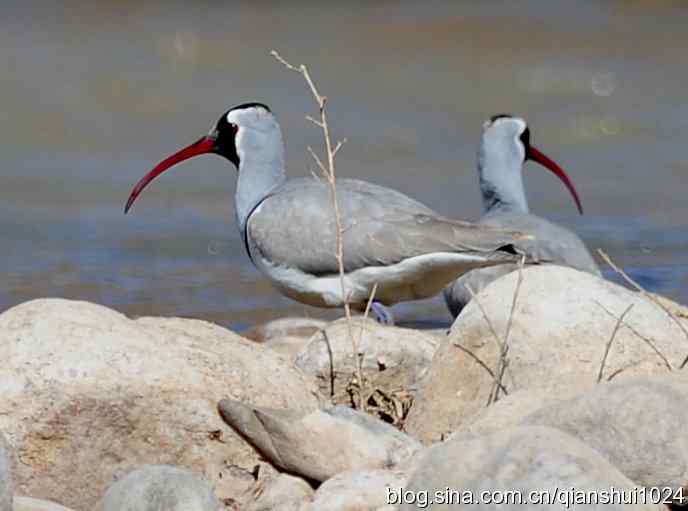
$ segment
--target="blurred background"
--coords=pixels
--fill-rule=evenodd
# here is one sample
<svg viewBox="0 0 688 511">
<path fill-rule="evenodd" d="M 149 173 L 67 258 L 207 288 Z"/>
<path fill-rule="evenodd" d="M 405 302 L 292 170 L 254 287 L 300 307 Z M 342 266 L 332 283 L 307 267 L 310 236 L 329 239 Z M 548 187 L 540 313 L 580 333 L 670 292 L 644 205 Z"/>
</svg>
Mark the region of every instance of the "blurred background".
<svg viewBox="0 0 688 511">
<path fill-rule="evenodd" d="M 592 250 L 600 246 L 647 288 L 688 303 L 688 224 L 686 200 L 688 113 L 686 50 L 688 46 L 688 3 L 681 0 L 593 0 L 451 1 L 415 2 L 141 2 L 113 1 L 22 3 L 3 2 L 0 24 L 0 311 L 31 298 L 55 296 L 94 301 L 133 315 L 177 315 L 211 320 L 236 329 L 288 314 L 329 315 L 279 296 L 252 266 L 241 244 L 234 218 L 235 169 L 213 155 L 188 162 L 155 181 L 126 218 L 121 210 L 133 184 L 159 160 L 207 132 L 225 109 L 245 101 L 269 103 L 283 126 L 290 175 L 305 175 L 313 168 L 305 147 L 320 144 L 320 133 L 303 118 L 315 106 L 301 78 L 275 62 L 268 54 L 273 48 L 294 63 L 307 63 L 329 104 L 334 137 L 349 139 L 338 160 L 338 173 L 397 188 L 454 218 L 477 219 L 480 212 L 475 152 L 483 120 L 496 112 L 510 112 L 524 116 L 531 126 L 532 142 L 567 169 L 582 196 L 586 215 L 580 216 L 562 183 L 537 165 L 528 164 L 524 173 L 532 212 L 576 229 Z M 441 299 L 395 306 L 398 322 L 435 326 L 450 323 Z"/>
</svg>

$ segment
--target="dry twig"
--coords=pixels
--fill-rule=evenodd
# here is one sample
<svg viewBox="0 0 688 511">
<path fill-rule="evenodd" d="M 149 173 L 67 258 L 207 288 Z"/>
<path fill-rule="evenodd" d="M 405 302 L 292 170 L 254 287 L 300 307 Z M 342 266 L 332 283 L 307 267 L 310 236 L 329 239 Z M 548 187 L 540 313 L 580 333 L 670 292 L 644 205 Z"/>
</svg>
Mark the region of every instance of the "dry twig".
<svg viewBox="0 0 688 511">
<path fill-rule="evenodd" d="M 471 299 L 476 303 L 480 310 L 482 315 L 486 322 L 497 345 L 499 355 L 499 359 L 497 369 L 497 373 L 500 373 L 502 368 L 501 363 L 502 357 L 506 356 L 507 350 L 504 342 L 497 333 L 492 322 L 486 312 L 482 304 L 474 291 L 470 285 L 466 285 L 466 288 L 471 296 Z M 505 389 L 502 383 L 502 378 L 496 376 L 494 372 L 483 362 L 479 361 L 478 363 L 485 368 L 493 379 L 493 386 L 490 392 L 486 406 L 489 406 L 493 401 L 493 396 L 495 387 L 500 387 Z M 474 359 L 479 360 L 473 353 L 461 347 L 462 351 L 469 353 Z M 458 343 L 453 345 L 458 347 Z M 503 369 L 506 370 L 506 364 Z"/>
<path fill-rule="evenodd" d="M 673 367 L 667 358 L 657 347 L 652 339 L 643 335 L 630 324 L 622 319 L 622 324 L 627 328 L 637 337 L 646 343 L 658 356 L 663 362 L 669 371 L 673 371 Z M 615 319 L 619 321 L 619 317 L 617 316 L 598 301 L 594 300 L 597 305 L 602 309 L 609 315 Z"/>
<path fill-rule="evenodd" d="M 306 82 L 318 106 L 319 120 L 307 115 L 306 118 L 322 130 L 325 145 L 326 159 L 326 164 L 309 145 L 308 150 L 329 185 L 329 188 L 336 228 L 336 240 L 335 255 L 337 263 L 342 297 L 348 328 L 348 332 L 352 345 L 356 370 L 356 375 L 360 385 L 363 383 L 361 363 L 358 353 L 358 345 L 353 334 L 351 310 L 349 302 L 349 294 L 346 290 L 343 257 L 343 233 L 342 220 L 337 197 L 335 163 L 335 156 L 347 139 L 339 141 L 334 144 L 332 142 L 326 109 L 327 98 L 320 93 L 305 65 L 294 66 L 282 57 L 278 52 L 273 50 L 270 54 L 288 69 L 300 74 Z M 361 408 L 363 404 L 359 391 L 357 407 Z"/>
<path fill-rule="evenodd" d="M 467 348 L 457 343 L 452 344 L 461 350 L 469 356 L 478 363 L 481 367 L 485 369 L 492 379 L 495 384 L 499 386 L 504 394 L 508 396 L 508 392 L 506 388 L 497 378 L 495 374 L 484 361 Z"/>
<path fill-rule="evenodd" d="M 609 266 L 617 273 L 630 285 L 638 291 L 647 299 L 662 309 L 679 328 L 682 332 L 688 341 L 688 330 L 670 309 L 658 299 L 650 293 L 649 293 L 626 273 L 626 272 L 615 264 L 607 253 L 601 249 L 598 249 L 598 253 Z M 680 369 L 683 369 L 688 363 L 688 357 L 687 355 L 680 365 Z"/>
<path fill-rule="evenodd" d="M 402 430 L 409 411 L 413 402 L 413 394 L 406 389 L 401 388 L 397 389 L 386 389 L 376 388 L 371 393 L 368 399 L 371 401 L 369 413 L 390 424 Z"/>
<path fill-rule="evenodd" d="M 604 369 L 608 355 L 615 337 L 622 324 L 625 317 L 631 310 L 635 304 L 630 304 L 625 310 L 618 319 L 609 340 L 606 345 L 602 360 L 600 366 L 597 379 L 598 384 L 602 379 Z"/>
<path fill-rule="evenodd" d="M 522 272 L 525 261 L 525 257 L 522 257 L 520 261 L 519 260 L 517 281 L 512 298 L 512 302 L 506 328 L 504 339 L 502 352 L 500 354 L 497 376 L 497 381 L 499 385 L 494 384 L 491 395 L 491 399 L 488 404 L 495 402 L 499 399 L 500 388 L 508 363 L 509 340 L 513 321 L 513 318 L 519 294 L 523 279 Z"/>
<path fill-rule="evenodd" d="M 503 380 L 508 364 L 509 339 L 515 310 L 523 279 L 522 272 L 525 260 L 524 257 L 519 261 L 517 281 L 514 291 L 509 316 L 507 322 L 505 334 L 503 339 L 498 335 L 494 326 L 473 289 L 468 284 L 466 287 L 471 297 L 476 303 L 480 310 L 497 344 L 499 351 L 499 357 L 496 373 L 491 370 L 479 359 L 472 353 L 462 347 L 461 348 L 471 356 L 483 367 L 488 370 L 488 372 L 493 378 L 493 386 L 490 392 L 487 404 L 488 406 L 498 400 L 500 392 L 508 394 L 503 384 Z"/>
<path fill-rule="evenodd" d="M 363 315 L 363 323 L 368 318 L 372 304 L 376 295 L 378 284 L 375 283 L 370 293 Z M 360 379 L 360 398 L 361 404 L 360 408 L 364 411 L 366 411 L 367 404 L 369 396 L 365 395 L 365 382 Z M 359 349 L 362 343 L 364 324 L 361 324 L 358 339 L 355 345 L 357 350 Z M 362 374 L 361 365 L 362 367 L 362 361 L 364 354 L 362 353 L 356 363 L 359 374 Z"/>
<path fill-rule="evenodd" d="M 480 310 L 483 317 L 501 353 L 502 347 L 502 341 L 497 333 L 495 328 L 493 324 L 487 314 L 476 294 L 470 285 L 465 286 L 471 296 L 471 300 L 475 301 L 475 302 Z"/>
<path fill-rule="evenodd" d="M 611 374 L 610 375 L 607 379 L 607 382 L 609 382 L 614 378 L 620 374 L 625 371 L 625 368 L 619 368 Z"/>
</svg>

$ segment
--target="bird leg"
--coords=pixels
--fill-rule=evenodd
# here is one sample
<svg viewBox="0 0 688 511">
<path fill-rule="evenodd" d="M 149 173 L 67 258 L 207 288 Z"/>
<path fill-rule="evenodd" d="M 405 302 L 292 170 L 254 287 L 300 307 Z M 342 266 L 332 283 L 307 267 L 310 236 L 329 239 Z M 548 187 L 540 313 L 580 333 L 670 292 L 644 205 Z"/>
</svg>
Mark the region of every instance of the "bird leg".
<svg viewBox="0 0 688 511">
<path fill-rule="evenodd" d="M 390 309 L 385 306 L 380 302 L 374 300 L 371 305 L 371 311 L 376 321 L 381 324 L 387 326 L 394 326 L 395 323 L 393 315 Z"/>
</svg>

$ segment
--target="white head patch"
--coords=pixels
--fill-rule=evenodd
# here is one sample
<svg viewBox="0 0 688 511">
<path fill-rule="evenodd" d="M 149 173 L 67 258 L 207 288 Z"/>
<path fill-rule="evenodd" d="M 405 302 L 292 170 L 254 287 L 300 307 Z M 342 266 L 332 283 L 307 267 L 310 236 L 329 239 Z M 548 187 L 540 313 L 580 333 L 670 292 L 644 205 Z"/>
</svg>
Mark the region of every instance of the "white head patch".
<svg viewBox="0 0 688 511">
<path fill-rule="evenodd" d="M 515 136 L 520 137 L 525 130 L 527 126 L 526 122 L 521 117 L 499 117 L 493 121 L 489 120 L 482 125 L 485 132 L 489 131 L 502 136 Z"/>
<path fill-rule="evenodd" d="M 227 122 L 235 124 L 240 128 L 251 128 L 262 132 L 275 126 L 275 122 L 273 114 L 262 106 L 252 106 L 250 107 L 235 109 L 228 112 L 227 117 Z"/>
<path fill-rule="evenodd" d="M 236 108 L 227 112 L 226 121 L 237 126 L 235 138 L 235 143 L 237 154 L 242 162 L 253 161 L 274 161 L 283 166 L 283 149 L 281 131 L 274 115 L 265 106 L 253 105 Z"/>
<path fill-rule="evenodd" d="M 499 117 L 493 121 L 488 119 L 483 125 L 483 141 L 488 146 L 493 148 L 502 147 L 513 144 L 521 155 L 521 162 L 525 156 L 525 148 L 521 139 L 521 136 L 527 128 L 527 124 L 521 117 Z"/>
</svg>

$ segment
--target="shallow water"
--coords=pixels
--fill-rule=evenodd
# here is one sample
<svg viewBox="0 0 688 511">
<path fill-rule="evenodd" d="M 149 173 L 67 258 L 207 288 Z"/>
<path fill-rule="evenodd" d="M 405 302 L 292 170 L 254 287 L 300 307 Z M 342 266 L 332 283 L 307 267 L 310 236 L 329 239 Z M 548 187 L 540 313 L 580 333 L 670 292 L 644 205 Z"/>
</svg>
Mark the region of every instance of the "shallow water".
<svg viewBox="0 0 688 511">
<path fill-rule="evenodd" d="M 0 310 L 31 298 L 53 296 L 96 301 L 128 313 L 201 317 L 240 329 L 260 321 L 290 314 L 329 315 L 281 298 L 252 267 L 241 245 L 233 214 L 234 170 L 218 157 L 197 158 L 170 172 L 149 188 L 126 218 L 121 211 L 131 186 L 162 157 L 206 132 L 227 106 L 253 100 L 269 103 L 283 124 L 291 175 L 304 175 L 312 168 L 305 146 L 320 144 L 319 133 L 302 118 L 314 105 L 299 77 L 286 71 L 267 54 L 274 47 L 291 60 L 308 63 L 322 90 L 329 96 L 334 135 L 349 139 L 338 161 L 339 176 L 360 177 L 401 190 L 454 217 L 472 219 L 480 213 L 474 153 L 483 119 L 504 110 L 527 117 L 535 144 L 566 167 L 583 198 L 586 214 L 578 217 L 572 201 L 556 178 L 530 163 L 525 171 L 532 211 L 576 229 L 592 248 L 602 247 L 646 287 L 688 303 L 688 236 L 685 199 L 688 158 L 684 151 L 688 128 L 688 68 L 686 64 L 688 4 L 680 1 L 533 1 L 519 2 L 379 2 L 372 6 L 360 1 L 327 8 L 323 2 L 293 2 L 288 6 L 235 2 L 230 6 L 198 3 L 192 8 L 169 3 L 75 2 L 56 7 L 3 4 L 0 20 L 0 145 L 3 154 L 0 187 Z M 398 321 L 433 326 L 450 322 L 440 299 L 394 307 Z"/>
</svg>

